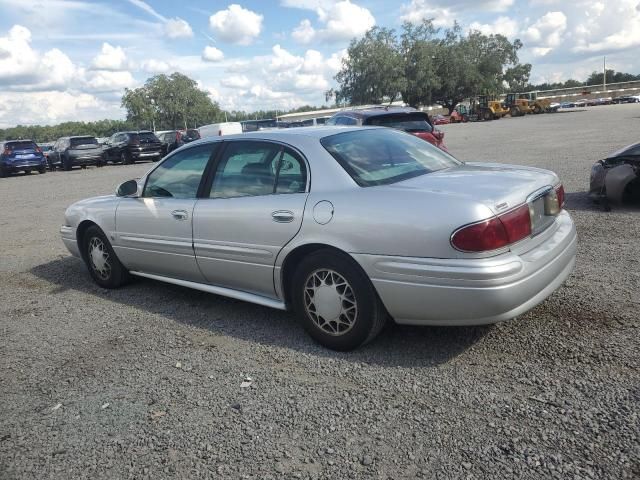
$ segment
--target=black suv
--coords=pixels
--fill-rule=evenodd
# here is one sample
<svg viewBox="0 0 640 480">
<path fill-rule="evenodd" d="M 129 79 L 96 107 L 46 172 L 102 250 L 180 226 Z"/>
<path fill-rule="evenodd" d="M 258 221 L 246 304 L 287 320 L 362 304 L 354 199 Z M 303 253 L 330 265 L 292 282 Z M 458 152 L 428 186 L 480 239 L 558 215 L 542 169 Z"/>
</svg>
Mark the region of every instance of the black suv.
<svg viewBox="0 0 640 480">
<path fill-rule="evenodd" d="M 444 132 L 435 129 L 427 113 L 415 109 L 410 107 L 374 107 L 358 110 L 347 110 L 338 112 L 331 117 L 326 121 L 326 125 L 361 126 L 383 126 L 398 129 L 414 135 L 434 145 L 442 150 L 447 151 L 444 141 Z"/>
<path fill-rule="evenodd" d="M 84 169 L 88 165 L 102 166 L 104 163 L 102 146 L 98 142 L 96 138 L 92 136 L 75 136 L 71 137 L 61 137 L 55 143 L 51 151 L 48 151 L 47 160 L 50 171 L 59 168 L 66 171 L 70 170 L 75 166 L 79 166 Z"/>
<path fill-rule="evenodd" d="M 188 129 L 185 131 L 175 130 L 158 133 L 157 136 L 162 144 L 163 150 L 163 156 L 187 143 L 200 139 L 200 135 L 198 129 Z"/>
<path fill-rule="evenodd" d="M 131 164 L 139 160 L 147 160 L 158 161 L 162 156 L 163 145 L 153 132 L 149 131 L 118 132 L 112 135 L 108 140 L 104 148 L 105 154 L 105 159 L 114 163 L 120 162 L 126 164 Z"/>
</svg>

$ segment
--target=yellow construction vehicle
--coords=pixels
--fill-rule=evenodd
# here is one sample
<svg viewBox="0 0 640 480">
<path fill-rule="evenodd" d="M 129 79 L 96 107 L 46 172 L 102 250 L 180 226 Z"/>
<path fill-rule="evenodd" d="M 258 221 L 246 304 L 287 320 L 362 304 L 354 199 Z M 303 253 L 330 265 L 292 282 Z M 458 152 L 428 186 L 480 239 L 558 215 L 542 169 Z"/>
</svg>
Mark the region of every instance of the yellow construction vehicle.
<svg viewBox="0 0 640 480">
<path fill-rule="evenodd" d="M 509 113 L 509 109 L 505 108 L 500 101 L 493 96 L 481 95 L 478 98 L 478 103 L 484 114 L 484 115 L 488 115 L 486 111 L 490 112 L 492 119 L 499 119 Z M 483 119 L 487 120 L 490 118 L 485 118 Z"/>
<path fill-rule="evenodd" d="M 533 113 L 533 109 L 526 98 L 519 98 L 518 94 L 514 93 L 507 93 L 504 103 L 504 107 L 508 109 L 511 117 L 523 116 L 526 114 Z"/>
<path fill-rule="evenodd" d="M 523 99 L 528 101 L 530 108 L 534 114 L 547 113 L 551 111 L 551 104 L 550 100 L 546 99 L 538 99 L 536 90 L 531 92 L 521 93 L 518 95 L 519 99 Z"/>
</svg>

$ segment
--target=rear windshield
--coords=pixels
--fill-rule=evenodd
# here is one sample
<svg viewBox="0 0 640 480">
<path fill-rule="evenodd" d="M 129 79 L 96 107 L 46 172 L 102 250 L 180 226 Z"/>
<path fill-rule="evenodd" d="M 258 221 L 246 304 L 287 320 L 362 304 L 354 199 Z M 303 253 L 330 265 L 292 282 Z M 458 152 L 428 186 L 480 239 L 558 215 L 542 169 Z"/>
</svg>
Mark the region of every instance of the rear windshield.
<svg viewBox="0 0 640 480">
<path fill-rule="evenodd" d="M 82 145 L 97 145 L 98 143 L 97 139 L 94 137 L 84 137 L 80 138 L 71 138 L 70 141 L 70 146 L 72 147 Z"/>
<path fill-rule="evenodd" d="M 5 144 L 5 148 L 11 149 L 13 150 L 32 149 L 36 150 L 35 149 L 37 148 L 36 144 L 32 141 L 10 141 Z"/>
<path fill-rule="evenodd" d="M 373 129 L 345 132 L 322 138 L 321 143 L 325 148 L 342 166 L 350 175 L 358 185 L 365 187 L 379 185 L 389 184 L 461 164 L 461 162 L 425 141 L 417 137 L 389 129 Z"/>
<path fill-rule="evenodd" d="M 414 113 L 402 114 L 393 114 L 376 116 L 369 118 L 366 122 L 367 125 L 383 126 L 399 129 L 409 132 L 431 132 L 433 129 L 426 114 L 419 112 Z"/>
<path fill-rule="evenodd" d="M 158 141 L 158 140 L 155 134 L 151 132 L 142 132 L 138 133 L 130 134 L 131 139 L 134 140 L 138 139 L 142 141 Z"/>
</svg>

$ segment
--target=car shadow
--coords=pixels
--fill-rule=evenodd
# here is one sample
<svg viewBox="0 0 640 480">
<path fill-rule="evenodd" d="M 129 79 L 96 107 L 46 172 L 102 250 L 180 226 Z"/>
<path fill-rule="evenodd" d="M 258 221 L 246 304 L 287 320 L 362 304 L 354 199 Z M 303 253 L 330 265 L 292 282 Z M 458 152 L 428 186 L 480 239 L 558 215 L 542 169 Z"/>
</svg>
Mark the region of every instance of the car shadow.
<svg viewBox="0 0 640 480">
<path fill-rule="evenodd" d="M 626 201 L 621 204 L 613 204 L 601 201 L 597 202 L 593 200 L 589 197 L 589 192 L 585 191 L 581 192 L 573 192 L 565 194 L 565 201 L 566 209 L 570 211 L 579 211 L 606 212 L 614 211 L 621 212 L 630 212 L 637 211 L 640 206 L 640 201 Z"/>
<path fill-rule="evenodd" d="M 412 367 L 417 366 L 434 367 L 450 361 L 464 352 L 491 331 L 492 326 L 464 327 L 421 327 L 403 326 L 390 322 L 373 342 L 353 352 L 334 352 L 316 344 L 297 322 L 294 314 L 162 282 L 139 278 L 123 288 L 112 290 L 101 289 L 93 282 L 83 262 L 75 257 L 68 256 L 31 268 L 31 273 L 55 286 L 48 294 L 54 295 L 71 290 L 107 299 L 111 301 L 161 315 L 173 321 L 198 328 L 219 335 L 229 336 L 256 343 L 286 348 L 308 354 L 376 365 Z"/>
</svg>

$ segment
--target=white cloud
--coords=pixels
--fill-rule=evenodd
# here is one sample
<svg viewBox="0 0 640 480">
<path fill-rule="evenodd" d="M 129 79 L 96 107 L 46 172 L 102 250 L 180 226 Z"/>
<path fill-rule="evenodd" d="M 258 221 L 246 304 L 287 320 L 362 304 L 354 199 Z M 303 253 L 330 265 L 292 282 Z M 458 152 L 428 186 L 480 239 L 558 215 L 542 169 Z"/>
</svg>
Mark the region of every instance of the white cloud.
<svg viewBox="0 0 640 480">
<path fill-rule="evenodd" d="M 527 28 L 522 35 L 524 40 L 528 45 L 546 48 L 551 48 L 559 46 L 563 39 L 563 35 L 567 27 L 567 16 L 561 11 L 548 12 Z"/>
<path fill-rule="evenodd" d="M 218 11 L 212 15 L 209 20 L 209 24 L 212 31 L 222 40 L 231 43 L 243 45 L 249 45 L 258 37 L 262 29 L 263 16 L 250 10 L 244 8 L 236 4 L 231 4 L 227 9 Z"/>
<path fill-rule="evenodd" d="M 57 90 L 65 88 L 67 83 L 73 80 L 81 73 L 68 56 L 56 48 L 47 51 L 42 55 L 31 47 L 32 34 L 28 28 L 15 24 L 4 37 L 0 37 L 0 83 L 5 89 L 16 90 L 34 90 L 53 89 Z"/>
<path fill-rule="evenodd" d="M 221 62 L 224 58 L 224 53 L 220 50 L 215 47 L 211 46 L 206 46 L 202 53 L 202 59 L 209 62 Z"/>
<path fill-rule="evenodd" d="M 226 87 L 233 88 L 247 88 L 251 83 L 249 79 L 244 75 L 231 75 L 223 78 L 220 82 L 220 84 Z"/>
<path fill-rule="evenodd" d="M 92 91 L 99 92 L 112 92 L 119 91 L 127 87 L 133 87 L 136 83 L 132 75 L 129 71 L 118 71 L 98 70 L 89 73 L 85 83 L 86 87 Z"/>
<path fill-rule="evenodd" d="M 519 29 L 519 22 L 516 20 L 506 16 L 500 16 L 493 22 L 489 24 L 482 24 L 478 22 L 474 22 L 469 25 L 469 30 L 476 30 L 486 35 L 496 34 L 500 34 L 510 39 L 513 39 L 517 37 Z"/>
<path fill-rule="evenodd" d="M 127 67 L 127 58 L 123 49 L 119 46 L 115 47 L 106 42 L 102 44 L 101 52 L 92 60 L 92 66 L 94 69 L 115 71 L 125 70 Z"/>
<path fill-rule="evenodd" d="M 408 3 L 402 4 L 400 20 L 416 24 L 428 19 L 433 19 L 433 22 L 436 27 L 449 27 L 467 11 L 472 9 L 476 11 L 504 12 L 513 6 L 515 0 L 412 0 Z"/>
<path fill-rule="evenodd" d="M 119 106 L 106 102 L 91 94 L 76 92 L 22 92 L 0 93 L 0 127 L 4 128 L 14 126 L 18 124 L 51 124 L 71 119 L 83 121 L 101 118 L 121 118 L 123 113 Z"/>
<path fill-rule="evenodd" d="M 181 38 L 188 38 L 193 36 L 193 31 L 189 23 L 184 20 L 180 18 L 173 18 L 167 20 L 164 25 L 164 31 L 167 36 L 172 39 Z"/>
<path fill-rule="evenodd" d="M 299 43 L 304 44 L 309 44 L 314 39 L 316 34 L 316 30 L 312 27 L 310 19 L 303 19 L 297 27 L 292 31 L 291 35 L 294 40 Z"/>
<path fill-rule="evenodd" d="M 314 28 L 309 19 L 304 19 L 292 32 L 292 38 L 299 43 L 308 44 L 314 41 L 329 42 L 340 42 L 364 35 L 369 29 L 375 25 L 375 19 L 369 10 L 347 0 L 342 0 L 329 5 L 316 8 L 319 23 L 324 27 L 320 28 Z"/>
<path fill-rule="evenodd" d="M 147 73 L 165 73 L 175 67 L 166 62 L 161 60 L 152 59 L 148 59 L 143 61 L 140 65 L 142 70 Z"/>
</svg>

